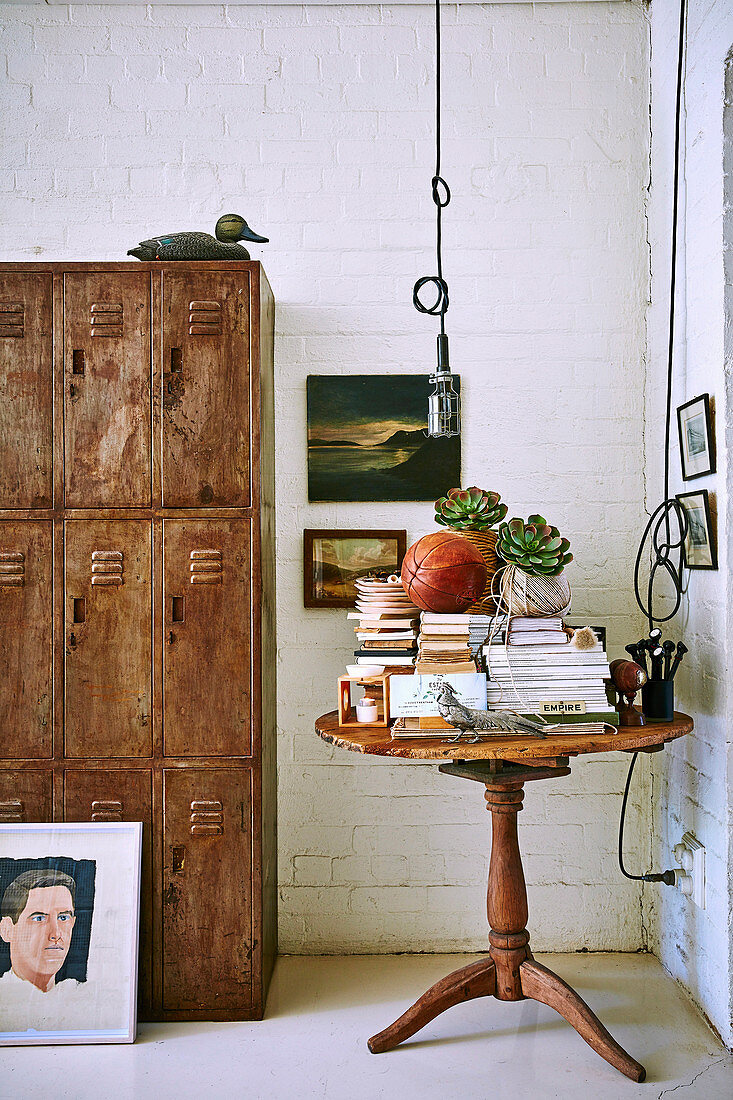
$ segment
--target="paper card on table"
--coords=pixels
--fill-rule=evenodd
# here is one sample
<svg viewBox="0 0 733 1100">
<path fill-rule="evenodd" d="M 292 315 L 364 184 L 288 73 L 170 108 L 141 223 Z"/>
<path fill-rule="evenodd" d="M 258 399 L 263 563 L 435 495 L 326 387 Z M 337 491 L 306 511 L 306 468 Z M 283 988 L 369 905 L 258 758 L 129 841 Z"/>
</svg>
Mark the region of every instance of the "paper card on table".
<svg viewBox="0 0 733 1100">
<path fill-rule="evenodd" d="M 394 677 L 390 680 L 390 717 L 439 717 L 437 697 L 444 682 L 450 683 L 459 699 L 464 705 L 474 708 L 485 709 L 487 701 L 486 676 L 482 673 L 436 673 Z"/>
</svg>

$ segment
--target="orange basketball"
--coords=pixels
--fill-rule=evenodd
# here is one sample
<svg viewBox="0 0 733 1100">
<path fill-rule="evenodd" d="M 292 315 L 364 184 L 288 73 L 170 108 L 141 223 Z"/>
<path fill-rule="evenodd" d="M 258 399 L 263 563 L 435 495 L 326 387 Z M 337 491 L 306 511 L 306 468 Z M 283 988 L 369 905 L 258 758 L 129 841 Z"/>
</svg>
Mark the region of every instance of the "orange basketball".
<svg viewBox="0 0 733 1100">
<path fill-rule="evenodd" d="M 483 594 L 487 576 L 487 567 L 479 549 L 456 531 L 443 530 L 424 536 L 409 548 L 403 561 L 401 572 L 402 583 L 411 600 L 423 610 L 438 613 L 451 614 L 464 612 Z"/>
</svg>

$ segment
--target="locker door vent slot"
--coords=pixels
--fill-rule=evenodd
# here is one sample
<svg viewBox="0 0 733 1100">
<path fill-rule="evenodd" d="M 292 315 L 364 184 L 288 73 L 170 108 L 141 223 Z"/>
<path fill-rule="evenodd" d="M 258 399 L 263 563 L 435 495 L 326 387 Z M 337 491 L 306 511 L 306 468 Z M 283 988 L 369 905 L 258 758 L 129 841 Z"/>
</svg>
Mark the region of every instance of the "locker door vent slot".
<svg viewBox="0 0 733 1100">
<path fill-rule="evenodd" d="M 25 576 L 25 556 L 23 552 L 13 551 L 0 552 L 0 587 L 10 588 L 23 587 Z"/>
<path fill-rule="evenodd" d="M 124 556 L 122 551 L 108 551 L 94 550 L 92 554 L 92 586 L 118 586 L 124 584 L 123 570 Z"/>
<path fill-rule="evenodd" d="M 22 801 L 18 799 L 8 799 L 4 800 L 0 800 L 0 823 L 22 822 L 24 814 L 24 805 Z"/>
<path fill-rule="evenodd" d="M 190 584 L 222 584 L 222 551 L 214 549 L 210 550 L 196 550 L 190 552 Z"/>
<path fill-rule="evenodd" d="M 19 302 L 4 303 L 0 302 L 0 337 L 24 338 L 24 304 Z"/>
<path fill-rule="evenodd" d="M 92 303 L 90 313 L 91 337 L 110 337 L 121 338 L 123 334 L 123 305 L 119 303 Z"/>
<path fill-rule="evenodd" d="M 189 306 L 189 335 L 205 335 L 220 336 L 222 332 L 222 308 L 221 303 L 209 300 L 203 301 L 190 301 Z"/>
<path fill-rule="evenodd" d="M 107 821 L 123 821 L 123 803 L 119 800 L 94 800 L 91 805 L 91 820 L 104 822 Z"/>
<path fill-rule="evenodd" d="M 190 831 L 193 836 L 211 836 L 222 835 L 224 830 L 223 817 L 223 806 L 220 800 L 192 800 L 190 807 L 191 811 L 190 818 L 191 827 Z"/>
</svg>

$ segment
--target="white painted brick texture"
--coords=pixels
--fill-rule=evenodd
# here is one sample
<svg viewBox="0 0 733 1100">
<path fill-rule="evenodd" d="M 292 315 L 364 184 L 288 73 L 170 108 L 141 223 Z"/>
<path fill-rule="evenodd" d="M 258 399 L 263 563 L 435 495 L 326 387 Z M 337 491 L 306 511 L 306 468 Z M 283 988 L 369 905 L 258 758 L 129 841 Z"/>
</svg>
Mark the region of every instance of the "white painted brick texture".
<svg viewBox="0 0 733 1100">
<path fill-rule="evenodd" d="M 730 673 L 732 653 L 729 539 L 731 535 L 727 436 L 732 424 L 729 398 L 732 318 L 726 311 L 723 248 L 733 240 L 724 241 L 723 127 L 725 58 L 733 42 L 733 10 L 722 0 L 711 3 L 690 0 L 688 22 L 684 127 L 684 161 L 678 284 L 678 319 L 673 408 L 707 391 L 713 396 L 716 408 L 717 474 L 683 484 L 674 424 L 671 493 L 708 489 L 717 501 L 718 572 L 691 571 L 682 609 L 669 626 L 669 637 L 683 637 L 690 650 L 677 678 L 677 706 L 695 716 L 696 732 L 653 760 L 654 854 L 655 866 L 673 866 L 673 847 L 689 829 L 706 848 L 707 908 L 702 912 L 679 892 L 650 890 L 648 895 L 651 942 L 667 969 L 686 986 L 729 1045 L 733 1045 L 733 951 L 731 935 L 733 787 L 732 687 Z M 652 3 L 652 186 L 649 209 L 652 272 L 647 389 L 648 507 L 653 510 L 662 498 L 663 419 L 669 299 L 669 248 L 673 168 L 674 116 L 673 93 L 677 61 L 677 14 L 666 4 Z M 733 121 L 729 118 L 727 142 L 733 145 Z M 731 181 L 725 193 L 730 202 Z"/>
<path fill-rule="evenodd" d="M 433 528 L 431 504 L 307 504 L 305 382 L 308 373 L 429 372 L 435 355 L 435 326 L 410 305 L 414 280 L 433 271 L 433 17 L 431 7 L 10 7 L 0 8 L 2 255 L 5 259 L 116 258 L 152 232 L 211 227 L 223 210 L 237 210 L 272 241 L 261 252 L 276 295 L 281 949 L 288 951 L 483 949 L 489 824 L 480 789 L 420 765 L 383 764 L 331 750 L 313 736 L 313 717 L 335 705 L 335 684 L 353 638 L 343 613 L 302 608 L 301 542 L 303 527 L 406 527 L 411 540 Z M 446 7 L 444 18 L 444 172 L 454 196 L 444 220 L 445 272 L 450 282 L 452 357 L 464 390 L 463 480 L 500 490 L 515 515 L 540 509 L 572 539 L 574 614 L 608 623 L 614 655 L 639 627 L 628 588 L 636 532 L 643 515 L 641 388 L 647 272 L 644 208 L 648 171 L 648 34 L 641 3 L 576 4 Z M 531 899 L 533 944 L 539 949 L 637 949 L 644 940 L 639 891 L 614 870 L 613 850 L 626 758 L 576 762 L 570 780 L 529 786 L 521 823 Z M 637 809 L 629 820 L 629 863 L 647 866 Z"/>
</svg>

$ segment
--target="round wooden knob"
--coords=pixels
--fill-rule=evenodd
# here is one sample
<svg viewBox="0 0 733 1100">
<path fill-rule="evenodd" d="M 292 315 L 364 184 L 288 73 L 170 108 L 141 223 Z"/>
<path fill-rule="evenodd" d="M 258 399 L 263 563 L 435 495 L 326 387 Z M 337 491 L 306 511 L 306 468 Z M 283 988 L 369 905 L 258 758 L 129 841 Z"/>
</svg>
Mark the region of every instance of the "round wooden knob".
<svg viewBox="0 0 733 1100">
<path fill-rule="evenodd" d="M 623 694 L 630 695 L 635 693 L 648 681 L 648 676 L 642 667 L 635 662 L 623 659 L 611 661 L 610 667 L 611 677 L 615 687 Z"/>
</svg>

